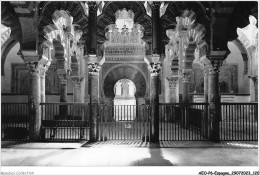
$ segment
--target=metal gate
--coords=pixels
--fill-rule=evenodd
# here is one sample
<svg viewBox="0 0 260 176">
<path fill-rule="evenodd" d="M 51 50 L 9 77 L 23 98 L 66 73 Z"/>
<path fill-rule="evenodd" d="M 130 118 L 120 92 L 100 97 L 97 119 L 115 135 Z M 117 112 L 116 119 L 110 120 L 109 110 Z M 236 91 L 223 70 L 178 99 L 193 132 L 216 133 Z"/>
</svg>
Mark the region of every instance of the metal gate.
<svg viewBox="0 0 260 176">
<path fill-rule="evenodd" d="M 113 106 L 105 105 L 100 105 L 99 112 L 99 140 L 136 140 L 150 141 L 150 130 L 151 126 L 150 113 L 150 105 L 117 105 Z"/>
<path fill-rule="evenodd" d="M 40 103 L 41 108 L 42 126 L 41 137 L 42 141 L 54 141 L 52 142 L 59 141 L 80 141 L 89 139 L 89 105 L 84 103 Z"/>
<path fill-rule="evenodd" d="M 4 140 L 29 140 L 29 118 L 28 103 L 1 103 L 1 139 Z"/>
<path fill-rule="evenodd" d="M 164 141 L 182 141 L 207 140 L 207 125 L 208 127 L 207 117 L 206 117 L 208 104 L 204 103 L 192 103 L 188 104 L 176 103 L 171 104 L 160 104 L 159 109 L 159 140 Z"/>
<path fill-rule="evenodd" d="M 258 139 L 258 103 L 221 103 L 222 115 L 221 121 L 220 124 L 220 140 L 231 140 L 240 141 L 244 140 L 249 141 L 257 141 Z"/>
</svg>

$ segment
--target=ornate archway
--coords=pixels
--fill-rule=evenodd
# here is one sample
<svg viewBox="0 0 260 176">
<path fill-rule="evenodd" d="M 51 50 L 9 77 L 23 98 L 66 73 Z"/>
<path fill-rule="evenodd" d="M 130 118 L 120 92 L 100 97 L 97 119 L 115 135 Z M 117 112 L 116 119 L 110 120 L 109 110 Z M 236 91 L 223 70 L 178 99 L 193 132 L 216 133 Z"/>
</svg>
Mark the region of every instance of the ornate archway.
<svg viewBox="0 0 260 176">
<path fill-rule="evenodd" d="M 131 64 L 117 64 L 106 72 L 103 77 L 101 84 L 103 97 L 108 98 L 114 98 L 115 96 L 114 90 L 114 86 L 118 80 L 123 79 L 127 79 L 131 80 L 135 84 L 136 88 L 135 98 L 143 98 L 147 96 L 148 92 L 148 82 L 146 74 L 139 68 L 135 65 Z"/>
</svg>

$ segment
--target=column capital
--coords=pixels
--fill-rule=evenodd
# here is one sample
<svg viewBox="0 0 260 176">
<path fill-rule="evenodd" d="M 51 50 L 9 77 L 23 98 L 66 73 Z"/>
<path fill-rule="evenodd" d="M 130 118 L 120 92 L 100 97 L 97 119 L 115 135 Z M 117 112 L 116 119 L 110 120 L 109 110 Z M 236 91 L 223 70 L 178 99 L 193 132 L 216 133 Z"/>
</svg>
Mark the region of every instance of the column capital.
<svg viewBox="0 0 260 176">
<path fill-rule="evenodd" d="M 57 69 L 57 71 L 56 71 L 58 75 L 59 81 L 60 79 L 60 84 L 67 84 L 68 80 L 68 74 L 64 71 L 66 70 L 61 69 Z"/>
<path fill-rule="evenodd" d="M 73 83 L 73 87 L 81 87 L 81 83 L 84 78 L 75 77 L 71 77 L 72 83 Z"/>
<path fill-rule="evenodd" d="M 89 74 L 93 76 L 98 75 L 101 67 L 96 63 L 88 63 Z"/>
<path fill-rule="evenodd" d="M 166 79 L 169 81 L 169 85 L 170 89 L 176 89 L 179 79 L 179 77 L 171 77 Z"/>
<path fill-rule="evenodd" d="M 204 76 L 208 76 L 210 66 L 211 66 L 210 60 L 205 57 L 201 57 L 203 58 L 200 58 L 199 63 L 201 68 L 204 72 Z"/>
<path fill-rule="evenodd" d="M 38 62 L 34 62 L 30 61 L 30 62 L 27 61 L 26 63 L 27 67 L 31 73 L 39 73 L 40 71 Z"/>
<path fill-rule="evenodd" d="M 97 5 L 96 1 L 89 1 L 87 2 L 89 9 L 89 13 L 97 13 L 97 9 L 98 5 Z"/>
<path fill-rule="evenodd" d="M 155 10 L 159 10 L 160 8 L 161 2 L 159 1 L 153 1 L 150 5 L 152 10 L 154 11 Z"/>
<path fill-rule="evenodd" d="M 209 74 L 215 74 L 219 73 L 219 69 L 222 65 L 223 61 L 219 60 L 211 60 L 210 63 L 211 63 L 209 67 Z"/>
<path fill-rule="evenodd" d="M 46 73 L 49 67 L 48 65 L 39 64 L 39 73 L 41 78 L 45 78 Z"/>
<path fill-rule="evenodd" d="M 192 70 L 190 69 L 183 69 L 181 73 L 181 75 L 184 83 L 185 82 L 190 82 L 191 80 L 191 76 Z"/>
<path fill-rule="evenodd" d="M 151 76 L 157 76 L 159 74 L 161 67 L 161 63 L 151 63 L 149 68 L 151 73 Z"/>
</svg>

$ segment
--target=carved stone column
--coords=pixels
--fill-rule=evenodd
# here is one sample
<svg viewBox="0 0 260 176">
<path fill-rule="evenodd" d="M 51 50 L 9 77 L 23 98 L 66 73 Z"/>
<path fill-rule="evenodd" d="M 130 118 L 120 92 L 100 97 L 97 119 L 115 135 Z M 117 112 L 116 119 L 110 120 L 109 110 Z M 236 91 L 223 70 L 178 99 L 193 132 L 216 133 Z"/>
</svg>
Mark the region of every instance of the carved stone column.
<svg viewBox="0 0 260 176">
<path fill-rule="evenodd" d="M 209 78 L 208 82 L 209 86 L 208 88 L 209 112 L 209 119 L 210 123 L 209 130 L 209 137 L 211 141 L 218 142 L 220 141 L 220 129 L 219 123 L 221 119 L 221 98 L 219 90 L 219 67 L 221 66 L 224 59 L 224 57 L 217 57 L 213 58 L 210 58 L 211 66 L 210 64 L 209 71 Z"/>
<path fill-rule="evenodd" d="M 151 121 L 152 127 L 150 133 L 151 131 L 150 137 L 151 135 L 151 141 L 154 142 L 158 142 L 159 140 L 159 72 L 161 67 L 159 63 L 152 63 L 150 69 L 151 73 L 150 82 L 150 104 L 152 112 L 151 113 Z"/>
<path fill-rule="evenodd" d="M 81 93 L 82 91 L 82 84 L 81 80 L 77 78 L 78 79 L 72 79 L 73 87 L 73 102 L 79 102 L 83 103 L 84 102 L 84 98 Z"/>
<path fill-rule="evenodd" d="M 89 139 L 91 142 L 99 140 L 98 139 L 99 133 L 98 128 L 99 122 L 98 118 L 99 94 L 99 73 L 100 67 L 97 65 L 99 64 L 89 64 L 90 90 L 90 101 L 91 105 L 90 112 L 90 128 Z"/>
<path fill-rule="evenodd" d="M 58 75 L 60 82 L 60 101 L 61 103 L 64 102 L 66 103 L 67 101 L 67 86 L 68 78 L 66 73 L 58 73 Z M 60 105 L 59 110 L 59 112 L 60 118 L 65 119 L 67 118 L 68 110 L 67 105 Z"/>
<path fill-rule="evenodd" d="M 39 66 L 40 82 L 40 88 L 41 102 L 44 103 L 46 98 L 45 97 L 45 85 L 46 73 L 48 69 L 48 66 L 41 65 Z"/>
<path fill-rule="evenodd" d="M 67 74 L 58 74 L 59 79 L 60 83 L 60 102 L 67 102 L 67 87 L 68 79 Z"/>
<path fill-rule="evenodd" d="M 179 103 L 179 92 L 178 88 L 179 82 L 179 77 L 172 77 L 168 79 L 170 88 L 170 103 Z"/>
<path fill-rule="evenodd" d="M 210 63 L 208 59 L 206 58 L 204 58 L 200 60 L 201 69 L 203 70 L 204 74 L 204 103 L 208 103 L 208 83 L 209 67 Z M 202 121 L 202 132 L 203 136 L 207 139 L 209 134 L 208 133 L 208 127 L 209 123 L 208 116 L 208 106 L 206 105 L 204 109 L 204 113 Z"/>
<path fill-rule="evenodd" d="M 205 106 L 204 111 L 204 113 L 202 121 L 202 132 L 205 138 L 208 138 L 208 106 Z M 207 68 L 204 68 L 204 103 L 208 103 L 208 73 L 209 75 L 208 70 Z"/>
<path fill-rule="evenodd" d="M 190 86 L 191 74 L 191 70 L 185 69 L 182 71 L 183 85 L 183 89 L 182 102 L 185 103 L 190 103 Z"/>
<path fill-rule="evenodd" d="M 29 102 L 29 137 L 30 141 L 40 141 L 41 123 L 40 109 L 40 105 L 39 105 L 41 100 L 40 93 L 40 78 L 39 71 L 38 62 L 27 62 L 27 65 L 30 71 L 30 86 L 28 104 Z"/>
</svg>

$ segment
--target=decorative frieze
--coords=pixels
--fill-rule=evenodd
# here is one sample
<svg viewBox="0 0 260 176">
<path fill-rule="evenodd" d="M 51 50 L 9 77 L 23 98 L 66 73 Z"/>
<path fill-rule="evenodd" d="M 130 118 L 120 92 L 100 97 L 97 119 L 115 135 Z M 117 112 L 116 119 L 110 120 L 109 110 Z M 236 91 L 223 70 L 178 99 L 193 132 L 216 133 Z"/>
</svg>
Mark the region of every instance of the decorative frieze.
<svg viewBox="0 0 260 176">
<path fill-rule="evenodd" d="M 127 57 L 136 56 L 141 56 L 139 55 L 145 56 L 145 47 L 143 46 L 107 46 L 105 49 L 105 56 L 129 56 Z"/>
</svg>

